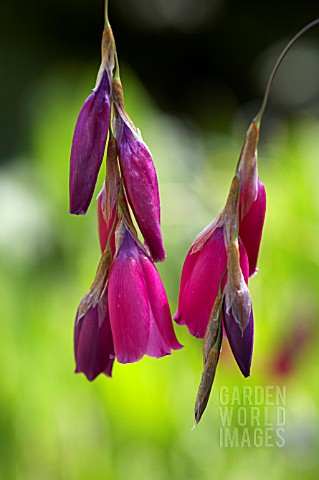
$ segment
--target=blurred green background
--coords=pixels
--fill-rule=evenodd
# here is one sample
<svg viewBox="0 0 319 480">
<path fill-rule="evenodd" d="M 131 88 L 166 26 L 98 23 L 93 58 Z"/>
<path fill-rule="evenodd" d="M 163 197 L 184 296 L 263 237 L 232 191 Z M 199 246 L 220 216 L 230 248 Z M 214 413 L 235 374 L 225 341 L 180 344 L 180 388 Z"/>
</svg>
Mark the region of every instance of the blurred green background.
<svg viewBox="0 0 319 480">
<path fill-rule="evenodd" d="M 190 337 L 184 327 L 176 327 L 177 336 L 186 348 L 160 360 L 146 358 L 132 366 L 115 364 L 112 380 L 103 376 L 90 383 L 81 375 L 74 375 L 73 324 L 78 303 L 91 285 L 100 255 L 94 201 L 86 217 L 68 216 L 68 164 L 73 128 L 82 103 L 95 84 L 103 10 L 98 2 L 80 2 L 74 26 L 88 25 L 94 34 L 93 52 L 82 40 L 80 27 L 71 52 L 68 33 L 58 21 L 67 11 L 76 11 L 76 2 L 48 2 L 47 9 L 34 1 L 28 6 L 40 15 L 25 23 L 24 4 L 2 33 L 3 84 L 1 117 L 2 143 L 0 171 L 0 286 L 1 309 L 0 336 L 0 480 L 32 480 L 143 479 L 147 480 L 230 479 L 318 479 L 319 467 L 319 353 L 318 346 L 319 286 L 319 191 L 319 52 L 318 29 L 299 42 L 286 59 L 276 81 L 262 127 L 258 167 L 268 195 L 266 222 L 259 260 L 260 273 L 249 281 L 255 314 L 255 346 L 251 378 L 243 380 L 225 341 L 210 402 L 200 425 L 193 432 L 193 407 L 202 369 L 201 341 Z M 235 3 L 212 2 L 217 9 L 205 16 L 206 1 L 199 2 L 204 14 L 186 16 L 187 8 L 195 9 L 191 1 L 169 2 L 161 17 L 156 9 L 162 2 L 131 2 L 124 9 L 123 2 L 111 6 L 116 39 L 123 48 L 121 71 L 127 110 L 152 150 L 160 185 L 163 233 L 168 260 L 158 265 L 174 314 L 182 262 L 195 235 L 218 214 L 223 206 L 250 119 L 257 111 L 261 92 L 280 46 L 314 15 L 309 8 L 302 24 L 297 13 L 289 18 L 285 16 L 284 1 L 274 21 L 274 35 L 266 33 L 262 11 L 241 16 L 236 26 L 223 20 L 236 15 Z M 264 387 L 286 386 L 284 447 L 251 446 L 228 448 L 220 447 L 220 388 Z M 167 65 L 162 51 L 159 66 L 150 52 L 170 42 L 201 43 L 202 82 L 179 56 L 170 45 Z M 213 52 L 204 39 L 223 31 L 223 36 Z M 149 42 L 149 33 L 141 27 L 143 19 L 158 40 L 157 44 Z M 161 78 L 149 76 L 149 88 L 143 72 L 161 70 Z M 251 63 L 248 48 L 253 23 L 255 29 Z M 220 72 L 202 65 L 212 65 L 215 50 Z M 233 30 L 242 30 L 243 51 Z M 40 13 L 46 12 L 52 23 L 43 24 Z M 262 418 L 270 405 L 259 405 Z M 22 37 L 20 26 L 26 27 L 26 42 Z M 228 27 L 234 35 L 225 43 Z M 96 194 L 104 181 L 102 170 Z M 137 52 L 131 38 L 139 39 Z M 157 13 L 152 25 L 149 13 Z M 7 1 L 6 12 L 14 12 Z"/>
</svg>

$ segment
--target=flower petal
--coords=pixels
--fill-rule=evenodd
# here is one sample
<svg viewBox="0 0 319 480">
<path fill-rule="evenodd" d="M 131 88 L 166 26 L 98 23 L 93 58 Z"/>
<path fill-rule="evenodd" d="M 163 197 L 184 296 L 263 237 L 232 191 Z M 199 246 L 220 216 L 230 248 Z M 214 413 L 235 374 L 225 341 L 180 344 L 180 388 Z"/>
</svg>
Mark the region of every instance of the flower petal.
<svg viewBox="0 0 319 480">
<path fill-rule="evenodd" d="M 109 306 L 110 318 L 116 357 L 120 363 L 128 363 L 140 360 L 146 352 L 149 340 L 150 326 L 150 307 L 143 272 L 139 262 L 139 255 L 138 248 L 130 233 L 127 230 L 110 272 L 108 291 Z"/>
<path fill-rule="evenodd" d="M 227 258 L 222 227 L 217 227 L 210 238 L 199 252 L 193 265 L 190 262 L 185 268 L 188 275 L 188 279 L 186 279 L 186 272 L 184 276 L 185 285 L 183 293 L 180 299 L 178 310 L 177 323 L 185 324 L 193 336 L 204 338 L 209 318 L 218 290 L 221 279 L 227 264 Z"/>
<path fill-rule="evenodd" d="M 248 255 L 249 263 L 249 276 L 252 276 L 257 270 L 256 266 L 262 234 L 266 209 L 266 195 L 264 186 L 258 178 L 258 194 L 256 199 L 247 213 L 240 222 L 239 235 L 245 246 Z"/>
<path fill-rule="evenodd" d="M 140 260 L 143 271 L 145 281 L 152 313 L 151 320 L 151 326 L 149 342 L 149 348 L 148 355 L 157 357 L 171 353 L 171 349 L 179 349 L 183 347 L 178 341 L 176 337 L 172 323 L 171 314 L 165 290 L 157 270 L 149 258 L 140 250 Z M 160 345 L 159 352 L 162 352 L 162 355 L 154 354 L 156 350 L 156 345 Z"/>
<path fill-rule="evenodd" d="M 155 320 L 152 312 L 151 311 L 150 330 L 149 339 L 147 348 L 146 353 L 148 356 L 158 358 L 171 354 L 171 350 L 170 346 L 167 342 L 163 337 L 159 329 Z"/>
<path fill-rule="evenodd" d="M 182 271 L 180 285 L 178 304 L 178 310 L 174 316 L 174 320 L 180 325 L 184 325 L 183 319 L 181 318 L 181 314 L 180 309 L 183 302 L 183 297 L 185 289 L 188 283 L 194 267 L 198 258 L 200 254 L 201 250 L 193 252 L 193 245 L 192 245 L 185 259 Z"/>
<path fill-rule="evenodd" d="M 246 284 L 248 284 L 249 272 L 249 260 L 247 252 L 244 244 L 241 238 L 239 236 L 239 243 L 238 241 L 239 249 L 239 256 L 240 266 L 243 276 L 245 280 Z"/>
<path fill-rule="evenodd" d="M 83 106 L 78 117 L 73 136 L 70 165 L 70 176 L 69 180 L 70 198 L 70 213 L 75 214 L 85 214 L 88 208 L 92 198 L 98 174 L 103 158 L 110 121 L 110 87 L 107 73 L 105 70 L 101 80 L 97 89 L 88 97 Z"/>
</svg>

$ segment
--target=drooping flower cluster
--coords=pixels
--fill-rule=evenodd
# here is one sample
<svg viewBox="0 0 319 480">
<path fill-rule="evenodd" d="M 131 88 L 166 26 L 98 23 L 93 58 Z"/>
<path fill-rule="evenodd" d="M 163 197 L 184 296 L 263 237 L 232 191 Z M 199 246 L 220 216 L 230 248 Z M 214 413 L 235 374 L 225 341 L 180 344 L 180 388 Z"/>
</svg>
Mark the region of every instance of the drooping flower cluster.
<svg viewBox="0 0 319 480">
<path fill-rule="evenodd" d="M 111 376 L 114 359 L 121 363 L 136 362 L 146 354 L 157 358 L 171 353 L 172 349 L 182 348 L 174 333 L 169 306 L 163 285 L 153 262 L 164 260 L 165 254 L 160 225 L 160 200 L 156 173 L 151 154 L 140 133 L 125 111 L 122 88 L 118 74 L 118 64 L 114 40 L 110 26 L 106 26 L 102 39 L 102 58 L 95 89 L 85 102 L 80 112 L 75 128 L 72 145 L 70 167 L 70 212 L 74 214 L 85 214 L 91 202 L 107 143 L 106 165 L 107 173 L 103 188 L 98 198 L 98 224 L 102 257 L 92 286 L 81 302 L 76 315 L 74 338 L 76 372 L 83 372 L 90 381 L 101 373 Z M 139 240 L 131 219 L 128 204 L 131 208 L 145 242 L 144 246 Z"/>
<path fill-rule="evenodd" d="M 218 217 L 196 238 L 186 257 L 182 272 L 178 308 L 175 319 L 178 324 L 186 326 L 193 336 L 204 338 L 204 370 L 195 407 L 195 418 L 198 423 L 206 406 L 212 385 L 219 356 L 222 340 L 222 330 L 224 330 L 239 368 L 245 377 L 249 376 L 252 356 L 254 331 L 252 306 L 248 286 L 248 278 L 255 273 L 266 209 L 266 196 L 264 187 L 258 176 L 257 165 L 257 150 L 259 127 L 257 122 L 253 121 L 250 125 L 225 207 Z"/>
<path fill-rule="evenodd" d="M 107 144 L 106 164 L 107 174 L 97 203 L 99 237 L 102 254 L 93 284 L 79 305 L 76 316 L 74 334 L 74 344 L 77 373 L 83 372 L 90 381 L 102 373 L 111 377 L 114 359 L 121 363 L 136 362 L 146 355 L 158 358 L 182 347 L 175 336 L 165 290 L 153 262 L 164 260 L 165 256 L 160 225 L 160 202 L 156 172 L 150 152 L 141 135 L 125 111 L 123 95 L 113 34 L 108 22 L 106 13 L 106 25 L 102 39 L 102 60 L 94 90 L 82 107 L 75 128 L 72 145 L 70 167 L 70 213 L 85 214 L 91 202 Z M 258 176 L 257 161 L 257 150 L 260 122 L 268 100 L 271 85 L 282 60 L 295 41 L 308 30 L 319 23 L 317 18 L 298 32 L 282 51 L 269 78 L 262 104 L 258 114 L 249 127 L 225 207 L 216 219 L 198 235 L 188 253 L 182 271 L 178 308 L 175 319 L 178 324 L 186 325 L 191 334 L 204 339 L 203 351 L 204 367 L 195 405 L 195 422 L 199 422 L 208 402 L 221 350 L 223 335 L 227 337 L 236 362 L 245 377 L 250 376 L 254 334 L 254 317 L 247 279 L 255 274 L 266 209 L 265 189 Z M 307 341 L 307 332 L 299 332 L 276 360 L 277 373 L 289 372 L 295 347 Z M 145 241 L 142 245 L 133 224 L 129 206 Z"/>
<path fill-rule="evenodd" d="M 102 40 L 102 60 L 98 75 L 95 89 L 85 102 L 81 110 L 76 124 L 72 143 L 69 184 L 70 188 L 70 214 L 85 214 L 91 202 L 104 154 L 107 138 L 113 136 L 110 121 L 113 108 L 113 122 L 114 136 L 116 141 L 112 148 L 116 149 L 124 182 L 127 198 L 154 262 L 165 260 L 165 254 L 160 225 L 160 203 L 157 177 L 151 154 L 139 131 L 132 122 L 125 110 L 121 83 L 115 67 L 116 52 L 112 31 L 109 27 L 104 30 Z"/>
</svg>

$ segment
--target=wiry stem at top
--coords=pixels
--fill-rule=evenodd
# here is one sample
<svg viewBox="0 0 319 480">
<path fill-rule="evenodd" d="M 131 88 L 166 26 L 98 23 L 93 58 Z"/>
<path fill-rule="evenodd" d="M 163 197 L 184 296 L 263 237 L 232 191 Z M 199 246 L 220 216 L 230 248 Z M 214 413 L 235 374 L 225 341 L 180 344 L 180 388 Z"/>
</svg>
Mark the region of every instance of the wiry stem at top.
<svg viewBox="0 0 319 480">
<path fill-rule="evenodd" d="M 108 0 L 105 0 L 104 8 L 105 22 L 105 28 L 109 28 L 110 26 L 109 20 L 108 17 Z"/>
<path fill-rule="evenodd" d="M 116 79 L 120 81 L 120 73 L 118 57 L 116 47 L 115 45 L 115 64 L 114 79 Z"/>
<path fill-rule="evenodd" d="M 318 18 L 308 24 L 299 31 L 296 34 L 288 43 L 282 51 L 272 71 L 268 81 L 266 89 L 264 95 L 261 107 L 258 113 L 254 119 L 259 127 L 264 112 L 268 101 L 271 87 L 275 76 L 282 61 L 289 50 L 300 37 L 306 32 L 318 24 L 319 24 L 319 18 Z"/>
</svg>

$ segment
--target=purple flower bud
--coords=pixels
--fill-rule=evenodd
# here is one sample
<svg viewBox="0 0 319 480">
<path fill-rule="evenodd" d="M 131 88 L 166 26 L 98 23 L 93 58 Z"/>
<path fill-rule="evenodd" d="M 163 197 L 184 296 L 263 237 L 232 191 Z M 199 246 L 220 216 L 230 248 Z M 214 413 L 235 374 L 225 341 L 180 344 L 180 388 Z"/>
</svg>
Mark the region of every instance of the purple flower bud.
<svg viewBox="0 0 319 480">
<path fill-rule="evenodd" d="M 120 363 L 128 363 L 138 361 L 146 354 L 157 358 L 171 353 L 171 349 L 177 349 L 181 347 L 176 338 L 172 325 L 170 312 L 165 291 L 157 271 L 151 261 L 137 244 L 129 231 L 125 228 L 122 241 L 110 272 L 108 293 L 110 318 L 115 350 L 115 356 Z"/>
<path fill-rule="evenodd" d="M 224 325 L 227 337 L 234 357 L 244 377 L 248 377 L 250 374 L 250 369 L 252 357 L 254 333 L 254 326 L 253 311 L 251 310 L 249 321 L 247 327 L 243 333 L 234 319 L 232 313 L 227 313 L 224 307 Z"/>
<path fill-rule="evenodd" d="M 159 261 L 164 260 L 165 254 L 160 225 L 160 202 L 157 178 L 155 169 L 150 152 L 139 134 L 132 129 L 128 122 L 124 121 L 119 111 L 115 107 L 115 135 L 117 140 L 120 165 L 123 177 L 128 200 L 134 213 L 136 220 L 154 261 Z"/>
<path fill-rule="evenodd" d="M 226 291 L 223 310 L 224 314 L 224 325 L 227 337 L 236 361 L 241 371 L 245 377 L 249 376 L 253 347 L 254 328 L 253 313 L 251 303 L 246 313 L 244 312 L 246 309 L 244 305 L 242 315 L 247 314 L 247 318 L 239 322 L 238 313 L 235 309 L 236 302 L 231 305 L 227 305 L 228 297 L 227 292 L 228 284 L 226 283 L 225 289 Z M 248 257 L 243 243 L 239 240 L 240 273 L 244 282 L 248 283 L 249 268 Z M 246 301 L 245 298 L 240 298 L 245 305 Z M 243 290 L 239 284 L 240 290 Z M 242 328 L 243 324 L 246 327 Z M 237 300 L 237 307 L 239 302 Z"/>
<path fill-rule="evenodd" d="M 81 110 L 75 127 L 72 144 L 70 164 L 70 176 L 69 180 L 70 200 L 70 213 L 75 214 L 85 214 L 91 201 L 104 153 L 110 122 L 110 86 L 107 72 L 105 70 L 98 86 L 86 100 Z"/>
<path fill-rule="evenodd" d="M 178 310 L 174 318 L 179 325 L 186 325 L 191 334 L 204 339 L 209 318 L 217 295 L 222 276 L 226 269 L 227 263 L 227 257 L 224 239 L 223 227 L 218 227 L 213 230 L 211 235 L 201 249 L 193 252 L 194 244 L 188 253 L 183 267 L 179 299 Z"/>
<path fill-rule="evenodd" d="M 252 276 L 257 270 L 256 266 L 262 234 L 266 209 L 266 195 L 264 186 L 258 178 L 257 189 L 257 197 L 250 207 L 248 211 L 242 219 L 239 228 L 239 235 L 245 246 L 247 252 L 249 263 L 249 276 Z"/>
<path fill-rule="evenodd" d="M 103 373 L 111 378 L 112 367 L 114 360 L 114 351 L 112 335 L 109 318 L 107 300 L 107 295 L 105 292 L 102 298 L 97 304 L 92 306 L 80 317 L 81 308 L 81 304 L 78 310 L 75 323 L 74 338 L 74 346 L 76 365 L 76 373 L 83 372 L 90 381 L 94 380 L 99 374 Z"/>
</svg>

